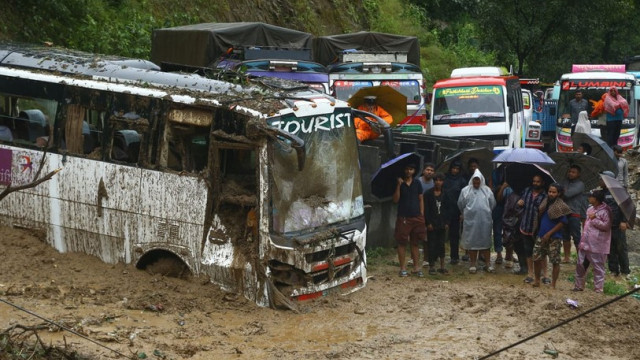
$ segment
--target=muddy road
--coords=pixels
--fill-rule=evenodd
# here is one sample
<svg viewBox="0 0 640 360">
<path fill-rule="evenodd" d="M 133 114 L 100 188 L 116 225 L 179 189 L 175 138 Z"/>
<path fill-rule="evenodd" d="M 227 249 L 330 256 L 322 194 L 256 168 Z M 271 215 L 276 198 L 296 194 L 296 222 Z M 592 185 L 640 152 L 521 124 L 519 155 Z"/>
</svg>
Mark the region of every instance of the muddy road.
<svg viewBox="0 0 640 360">
<path fill-rule="evenodd" d="M 302 358 L 373 359 L 470 359 L 479 358 L 615 297 L 587 291 L 574 294 L 569 280 L 575 265 L 563 264 L 560 281 L 555 291 L 546 286 L 535 289 L 500 266 L 495 274 L 482 273 L 469 275 L 465 264 L 450 266 L 450 275 L 399 278 L 392 253 L 370 257 L 368 286 L 361 291 L 345 296 L 330 296 L 300 304 L 301 313 L 260 308 L 240 297 L 223 292 L 203 279 L 183 280 L 150 274 L 128 265 L 108 265 L 91 256 L 74 253 L 60 254 L 40 240 L 38 235 L 19 229 L 0 227 L 0 296 L 4 300 L 59 323 L 99 343 L 102 347 L 68 332 L 57 331 L 54 326 L 38 332 L 42 339 L 55 345 L 68 347 L 89 358 L 102 359 L 146 356 L 152 359 L 298 359 Z M 628 296 L 616 303 L 499 354 L 495 359 L 551 359 L 552 355 L 543 352 L 547 348 L 558 350 L 558 359 L 640 359 L 640 300 Z M 0 327 L 6 329 L 14 325 L 35 326 L 44 321 L 4 303 L 0 303 Z M 607 280 L 610 287 L 629 288 L 634 282 L 608 275 Z M 579 301 L 579 309 L 573 309 L 566 304 L 567 298 Z"/>
</svg>

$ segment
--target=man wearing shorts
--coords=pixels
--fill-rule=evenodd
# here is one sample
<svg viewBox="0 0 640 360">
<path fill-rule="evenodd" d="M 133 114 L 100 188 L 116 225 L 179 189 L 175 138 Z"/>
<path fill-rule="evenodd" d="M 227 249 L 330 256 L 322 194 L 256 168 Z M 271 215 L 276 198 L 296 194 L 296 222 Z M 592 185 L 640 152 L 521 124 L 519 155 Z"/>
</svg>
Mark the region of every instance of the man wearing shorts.
<svg viewBox="0 0 640 360">
<path fill-rule="evenodd" d="M 413 269 L 412 274 L 422 278 L 423 274 L 419 260 L 419 244 L 426 240 L 426 230 L 424 216 L 423 189 L 420 181 L 414 178 L 416 171 L 416 164 L 408 164 L 404 169 L 404 174 L 403 178 L 398 178 L 397 185 L 393 197 L 393 201 L 398 204 L 397 216 L 395 230 L 395 236 L 400 267 L 400 276 L 405 277 L 409 275 L 406 269 L 406 246 L 410 243 L 410 250 L 413 263 Z"/>
<path fill-rule="evenodd" d="M 548 256 L 553 266 L 551 285 L 555 290 L 557 279 L 559 275 L 561 256 L 561 250 L 563 246 L 563 234 L 562 229 L 568 222 L 568 215 L 572 213 L 571 209 L 562 199 L 563 187 L 556 183 L 550 185 L 547 194 L 547 199 L 541 204 L 540 209 L 544 209 L 540 222 L 540 226 L 533 250 L 534 270 L 535 279 L 533 283 L 533 287 L 539 287 L 541 275 L 545 257 Z"/>
</svg>

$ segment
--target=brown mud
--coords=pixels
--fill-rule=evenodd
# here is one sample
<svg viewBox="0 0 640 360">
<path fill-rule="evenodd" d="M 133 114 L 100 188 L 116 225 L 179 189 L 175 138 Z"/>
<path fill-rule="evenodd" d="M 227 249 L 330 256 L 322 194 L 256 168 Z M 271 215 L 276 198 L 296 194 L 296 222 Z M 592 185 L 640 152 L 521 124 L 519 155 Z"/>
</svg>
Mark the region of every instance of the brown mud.
<svg viewBox="0 0 640 360">
<path fill-rule="evenodd" d="M 223 292 L 203 278 L 172 278 L 135 269 L 134 265 L 106 264 L 94 257 L 75 253 L 60 254 L 43 242 L 38 235 L 19 229 L 0 227 L 0 298 L 59 323 L 131 358 L 143 353 L 150 359 L 215 359 L 238 358 L 278 359 L 320 358 L 365 359 L 469 359 L 480 358 L 615 297 L 587 291 L 574 293 L 569 280 L 575 265 L 563 264 L 557 290 L 547 287 L 533 288 L 499 265 L 495 274 L 484 273 L 468 274 L 466 264 L 449 266 L 450 275 L 399 278 L 393 254 L 369 260 L 369 285 L 364 289 L 346 296 L 332 295 L 308 302 L 299 303 L 300 313 L 258 307 L 241 297 Z M 494 359 L 553 359 L 544 349 L 557 349 L 559 359 L 640 359 L 640 299 L 627 297 L 621 300 L 497 355 Z M 84 356 L 97 359 L 123 358 L 117 354 L 68 332 L 40 330 L 38 335 L 47 343 L 61 347 L 65 344 Z M 44 321 L 4 303 L 0 303 L 0 331 L 14 325 L 35 326 Z M 607 280 L 629 288 L 633 282 L 607 274 Z M 578 301 L 580 307 L 573 309 L 565 303 L 568 298 Z"/>
</svg>

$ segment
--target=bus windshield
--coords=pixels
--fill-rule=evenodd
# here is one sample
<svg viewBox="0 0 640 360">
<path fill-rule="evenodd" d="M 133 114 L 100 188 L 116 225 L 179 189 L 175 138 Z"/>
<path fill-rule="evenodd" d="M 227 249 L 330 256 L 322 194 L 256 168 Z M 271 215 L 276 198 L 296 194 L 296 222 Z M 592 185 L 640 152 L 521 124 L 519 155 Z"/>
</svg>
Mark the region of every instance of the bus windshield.
<svg viewBox="0 0 640 360">
<path fill-rule="evenodd" d="M 269 125 L 291 133 L 303 139 L 305 143 L 306 161 L 302 172 L 297 167 L 296 152 L 281 139 L 270 142 L 271 180 L 271 200 L 272 228 L 274 232 L 282 234 L 306 230 L 342 222 L 364 214 L 362 188 L 358 157 L 357 143 L 350 112 L 344 109 L 327 116 L 312 116 L 299 118 L 292 114 L 268 120 Z M 326 154 L 341 154 L 338 156 L 326 156 Z"/>
<path fill-rule="evenodd" d="M 433 119 L 433 124 L 449 124 L 483 122 L 498 122 L 505 121 L 505 111 L 503 91 L 500 86 L 493 86 L 474 86 L 436 89 L 434 96 Z"/>
<path fill-rule="evenodd" d="M 347 101 L 350 98 L 359 90 L 363 88 L 373 86 L 373 81 L 351 81 L 339 80 L 334 82 L 333 87 L 334 87 L 335 95 L 338 99 Z"/>
<path fill-rule="evenodd" d="M 407 104 L 420 104 L 421 100 L 420 91 L 420 83 L 416 80 L 403 80 L 401 81 L 382 81 L 381 84 L 382 85 L 390 86 L 407 97 Z"/>
<path fill-rule="evenodd" d="M 589 118 L 598 118 L 605 113 L 597 110 L 604 107 L 601 106 L 602 100 L 602 96 L 607 93 L 610 87 L 589 87 L 587 88 L 572 88 L 568 90 L 562 90 L 559 95 L 558 106 L 558 117 L 570 117 L 571 111 L 569 102 L 575 98 L 575 94 L 578 90 L 581 91 L 584 99 L 588 100 L 589 104 L 588 110 Z M 627 103 L 631 105 L 633 102 L 631 90 L 631 86 L 627 87 L 618 87 L 618 93 L 627 100 Z M 630 105 L 628 118 L 634 118 L 635 107 Z M 610 83 L 610 81 L 606 81 L 606 83 Z M 574 81 L 575 83 L 579 81 Z"/>
</svg>

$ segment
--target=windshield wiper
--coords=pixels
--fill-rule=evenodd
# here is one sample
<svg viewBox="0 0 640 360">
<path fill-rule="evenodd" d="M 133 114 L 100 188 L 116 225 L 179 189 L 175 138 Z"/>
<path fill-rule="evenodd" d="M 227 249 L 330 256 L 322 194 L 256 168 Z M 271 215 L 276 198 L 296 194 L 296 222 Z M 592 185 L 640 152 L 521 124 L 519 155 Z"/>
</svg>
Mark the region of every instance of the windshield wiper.
<svg viewBox="0 0 640 360">
<path fill-rule="evenodd" d="M 435 124 L 440 123 L 449 123 L 448 121 L 444 121 L 453 117 L 454 116 L 458 117 L 457 116 L 465 115 L 468 113 L 454 113 L 450 114 L 445 114 L 439 116 L 441 117 L 437 119 L 436 120 L 434 115 L 434 122 Z M 462 121 L 462 119 L 458 120 L 454 120 L 457 121 Z M 457 123 L 455 122 L 450 122 L 453 123 Z"/>
</svg>

